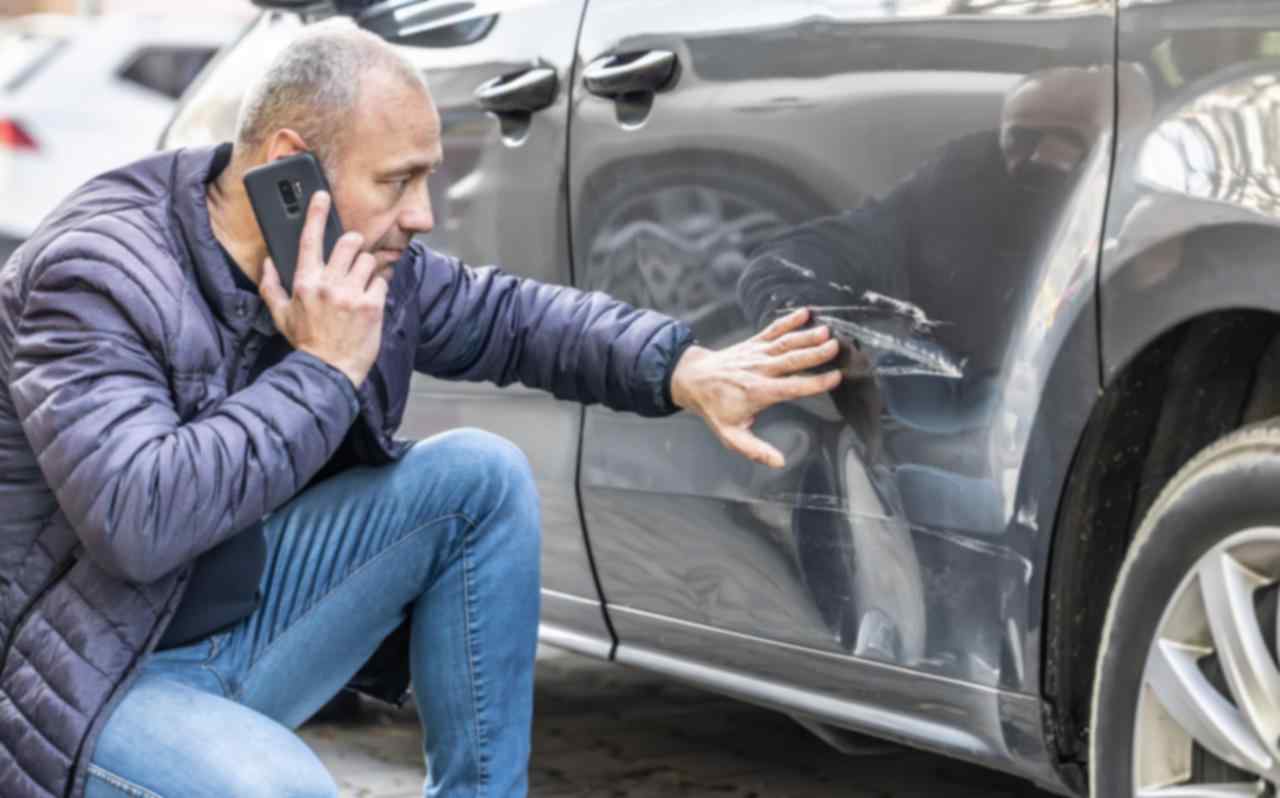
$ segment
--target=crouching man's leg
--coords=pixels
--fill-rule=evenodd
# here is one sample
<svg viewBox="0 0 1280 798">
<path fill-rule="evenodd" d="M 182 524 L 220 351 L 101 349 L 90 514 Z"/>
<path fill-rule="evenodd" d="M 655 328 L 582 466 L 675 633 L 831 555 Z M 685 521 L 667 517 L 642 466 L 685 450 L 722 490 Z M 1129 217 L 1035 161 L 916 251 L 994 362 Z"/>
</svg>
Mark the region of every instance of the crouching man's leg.
<svg viewBox="0 0 1280 798">
<path fill-rule="evenodd" d="M 288 728 L 267 717 L 218 694 L 207 685 L 195 685 L 148 670 L 137 680 L 113 713 L 99 739 L 88 774 L 84 798 L 213 798 L 217 796 L 243 798 L 337 798 L 339 792 L 334 780 L 310 748 Z M 198 671 L 210 653 L 212 640 L 186 647 L 183 657 L 170 657 L 170 664 L 178 670 L 185 664 Z"/>
<path fill-rule="evenodd" d="M 246 620 L 197 644 L 159 654 L 147 669 L 218 694 L 285 727 L 295 728 L 337 693 L 391 632 L 407 618 L 411 629 L 411 667 L 415 697 L 425 730 L 429 796 L 506 798 L 526 794 L 539 597 L 539 510 L 534 483 L 524 454 L 501 438 L 474 430 L 459 430 L 418 442 L 401 461 L 384 467 L 352 469 L 310 488 L 264 520 L 268 549 L 260 607 Z M 242 757 L 274 759 L 272 747 L 240 737 L 238 730 L 211 727 L 194 745 L 239 746 Z M 195 667 L 176 667 L 172 660 L 207 643 L 214 651 Z"/>
</svg>

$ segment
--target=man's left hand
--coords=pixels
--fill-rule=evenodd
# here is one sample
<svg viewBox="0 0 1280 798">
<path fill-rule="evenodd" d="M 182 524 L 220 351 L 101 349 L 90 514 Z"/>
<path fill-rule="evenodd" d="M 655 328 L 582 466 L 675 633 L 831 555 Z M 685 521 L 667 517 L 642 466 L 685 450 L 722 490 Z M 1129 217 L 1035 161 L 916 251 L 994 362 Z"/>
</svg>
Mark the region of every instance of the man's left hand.
<svg viewBox="0 0 1280 798">
<path fill-rule="evenodd" d="M 809 309 L 800 309 L 776 320 L 755 336 L 727 348 L 715 351 L 696 346 L 689 347 L 678 362 L 672 378 L 672 398 L 678 406 L 702 417 L 726 447 L 756 462 L 780 469 L 785 464 L 781 452 L 755 435 L 751 429 L 758 413 L 776 403 L 828 392 L 838 385 L 842 376 L 839 370 L 802 375 L 796 373 L 830 362 L 839 352 L 838 342 L 831 338 L 829 328 L 822 326 L 800 330 L 809 320 Z"/>
</svg>

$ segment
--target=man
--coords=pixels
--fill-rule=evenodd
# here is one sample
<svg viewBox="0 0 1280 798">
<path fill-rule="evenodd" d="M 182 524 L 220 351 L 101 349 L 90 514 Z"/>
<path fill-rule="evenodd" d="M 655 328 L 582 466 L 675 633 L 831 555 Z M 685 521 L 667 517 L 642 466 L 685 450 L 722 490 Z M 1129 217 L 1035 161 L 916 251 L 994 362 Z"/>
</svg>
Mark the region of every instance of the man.
<svg viewBox="0 0 1280 798">
<path fill-rule="evenodd" d="M 527 462 L 516 448 L 495 436 L 465 429 L 414 443 L 395 440 L 413 369 L 448 378 L 527 383 L 566 398 L 657 416 L 683 408 L 701 415 L 726 445 L 763 464 L 782 465 L 781 453 L 750 433 L 753 416 L 772 403 L 831 390 L 839 373 L 794 375 L 827 362 L 838 350 L 824 328 L 802 329 L 808 314 L 795 312 L 751 339 L 717 352 L 695 346 L 684 324 L 592 294 L 520 280 L 493 269 L 473 269 L 410 240 L 433 226 L 426 182 L 441 159 L 440 121 L 419 74 L 378 39 L 338 21 L 313 27 L 279 57 L 246 99 L 234 145 L 163 153 L 95 179 L 65 201 L 0 272 L 0 585 L 0 796 L 81 797 L 334 796 L 337 787 L 291 730 L 351 681 L 373 694 L 399 699 L 411 678 L 425 733 L 429 796 L 508 796 L 525 794 L 538 604 L 538 505 Z M 291 296 L 283 291 L 240 182 L 246 169 L 305 150 L 318 154 L 334 189 L 310 206 Z M 348 232 L 322 264 L 320 225 L 333 201 Z"/>
</svg>

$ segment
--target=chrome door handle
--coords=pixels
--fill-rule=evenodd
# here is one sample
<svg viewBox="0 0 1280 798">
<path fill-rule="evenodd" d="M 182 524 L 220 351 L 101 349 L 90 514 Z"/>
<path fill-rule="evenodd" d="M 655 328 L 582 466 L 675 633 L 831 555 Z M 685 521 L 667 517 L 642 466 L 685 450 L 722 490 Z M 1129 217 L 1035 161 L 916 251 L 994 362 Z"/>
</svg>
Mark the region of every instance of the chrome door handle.
<svg viewBox="0 0 1280 798">
<path fill-rule="evenodd" d="M 612 97 L 639 92 L 655 92 L 669 87 L 677 76 L 678 59 L 674 52 L 662 50 L 653 50 L 644 52 L 608 55 L 592 61 L 584 71 L 584 85 L 589 92 L 606 97 Z"/>
<path fill-rule="evenodd" d="M 556 71 L 550 68 L 540 67 L 517 73 L 497 77 L 483 83 L 475 89 L 474 96 L 484 109 L 498 113 L 509 113 L 516 112 L 531 113 L 551 105 L 557 93 L 558 81 Z"/>
</svg>

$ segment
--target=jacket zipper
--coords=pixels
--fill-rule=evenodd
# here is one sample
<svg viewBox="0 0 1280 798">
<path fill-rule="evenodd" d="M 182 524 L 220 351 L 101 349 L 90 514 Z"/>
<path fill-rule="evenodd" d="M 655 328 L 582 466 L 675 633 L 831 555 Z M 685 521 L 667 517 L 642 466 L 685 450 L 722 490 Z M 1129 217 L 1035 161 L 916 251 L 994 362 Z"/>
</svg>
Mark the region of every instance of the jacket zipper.
<svg viewBox="0 0 1280 798">
<path fill-rule="evenodd" d="M 16 619 L 9 636 L 5 643 L 3 654 L 0 658 L 0 678 L 2 678 L 6 670 L 11 651 L 18 637 L 36 606 L 53 588 L 57 586 L 79 559 L 79 546 L 76 546 L 64 562 L 59 565 L 54 575 L 49 581 L 26 605 Z"/>
</svg>

